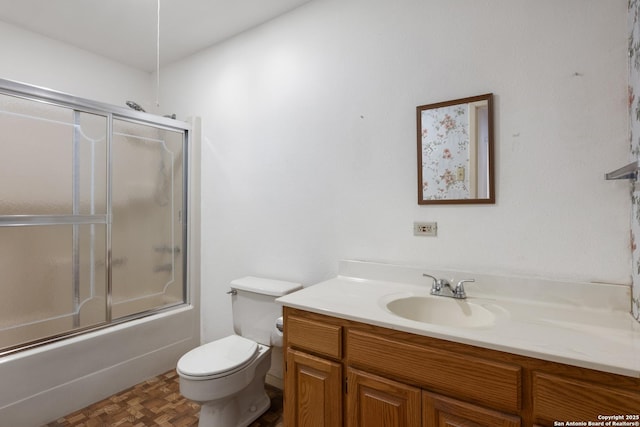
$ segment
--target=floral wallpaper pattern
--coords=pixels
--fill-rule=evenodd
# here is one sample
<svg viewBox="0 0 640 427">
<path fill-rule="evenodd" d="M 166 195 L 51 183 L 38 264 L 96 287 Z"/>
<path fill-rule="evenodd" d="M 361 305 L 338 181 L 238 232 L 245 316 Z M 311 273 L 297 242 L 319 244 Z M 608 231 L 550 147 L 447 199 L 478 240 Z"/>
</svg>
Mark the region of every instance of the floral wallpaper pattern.
<svg viewBox="0 0 640 427">
<path fill-rule="evenodd" d="M 467 105 L 463 104 L 426 110 L 422 111 L 422 156 L 423 160 L 422 183 L 423 199 L 427 200 L 452 199 L 468 199 L 470 195 L 468 174 L 469 168 L 469 134 L 468 125 L 469 121 Z"/>
<path fill-rule="evenodd" d="M 630 151 L 630 161 L 640 159 L 640 24 L 639 19 L 640 15 L 640 0 L 629 0 L 628 7 L 629 55 L 629 101 L 630 127 L 629 131 Z M 640 235 L 640 185 L 636 184 L 632 194 L 631 248 L 632 252 L 632 314 L 640 323 L 640 251 L 637 246 L 637 239 Z"/>
</svg>

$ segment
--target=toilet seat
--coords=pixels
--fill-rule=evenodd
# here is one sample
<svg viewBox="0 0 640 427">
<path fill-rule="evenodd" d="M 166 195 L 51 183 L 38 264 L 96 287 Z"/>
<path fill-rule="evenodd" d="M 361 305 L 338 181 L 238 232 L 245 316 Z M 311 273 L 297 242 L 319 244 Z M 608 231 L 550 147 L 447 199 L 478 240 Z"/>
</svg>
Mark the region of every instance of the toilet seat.
<svg viewBox="0 0 640 427">
<path fill-rule="evenodd" d="M 230 375 L 241 370 L 253 362 L 258 354 L 258 344 L 252 340 L 236 335 L 231 335 L 196 348 L 183 355 L 178 362 L 177 369 L 179 375 L 185 378 L 195 380 L 205 380 L 218 378 Z"/>
</svg>

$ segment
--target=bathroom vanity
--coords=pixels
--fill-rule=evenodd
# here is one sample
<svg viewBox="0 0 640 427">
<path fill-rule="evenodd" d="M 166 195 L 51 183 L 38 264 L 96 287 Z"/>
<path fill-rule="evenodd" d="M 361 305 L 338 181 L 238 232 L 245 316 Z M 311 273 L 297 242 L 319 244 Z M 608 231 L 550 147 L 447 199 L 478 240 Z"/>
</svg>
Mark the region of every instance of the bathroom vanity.
<svg viewBox="0 0 640 427">
<path fill-rule="evenodd" d="M 524 426 L 599 425 L 612 421 L 630 423 L 609 425 L 640 425 L 640 326 L 625 311 L 615 310 L 624 302 L 624 287 L 583 284 L 565 284 L 569 291 L 579 285 L 583 296 L 578 302 L 565 300 L 562 294 L 549 294 L 544 283 L 506 285 L 528 295 L 526 299 L 513 298 L 496 278 L 478 277 L 477 284 L 501 292 L 502 298 L 472 296 L 479 288 L 468 287 L 469 298 L 459 304 L 468 317 L 474 317 L 467 304 L 480 306 L 493 316 L 488 323 L 486 315 L 479 323 L 455 324 L 456 320 L 445 316 L 444 324 L 406 319 L 389 310 L 390 303 L 401 298 L 428 297 L 430 281 L 423 279 L 419 271 L 405 268 L 398 274 L 387 266 L 362 263 L 340 266 L 352 276 L 341 276 L 281 298 L 284 307 L 285 343 L 285 425 L 290 426 Z M 519 281 L 509 277 L 510 284 Z"/>
</svg>

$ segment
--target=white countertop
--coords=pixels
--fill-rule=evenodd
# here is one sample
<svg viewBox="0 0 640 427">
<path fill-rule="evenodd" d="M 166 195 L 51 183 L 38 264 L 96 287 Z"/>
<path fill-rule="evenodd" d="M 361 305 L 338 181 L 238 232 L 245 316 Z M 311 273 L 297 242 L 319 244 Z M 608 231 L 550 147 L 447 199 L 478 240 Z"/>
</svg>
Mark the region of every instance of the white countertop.
<svg viewBox="0 0 640 427">
<path fill-rule="evenodd" d="M 464 328 L 444 326 L 405 319 L 387 310 L 386 303 L 395 297 L 429 295 L 431 279 L 423 278 L 421 272 L 434 273 L 424 268 L 404 267 L 397 277 L 402 281 L 394 281 L 394 266 L 348 261 L 343 261 L 340 270 L 344 274 L 280 298 L 276 301 L 286 306 L 406 332 L 597 370 L 633 377 L 640 378 L 640 325 L 625 308 L 626 285 L 557 282 L 533 279 L 476 275 L 476 283 L 466 284 L 468 302 L 480 305 L 495 314 L 495 322 L 489 326 Z M 468 278 L 470 273 L 452 273 L 449 277 Z M 447 277 L 442 275 L 452 272 L 436 272 L 436 277 Z"/>
</svg>

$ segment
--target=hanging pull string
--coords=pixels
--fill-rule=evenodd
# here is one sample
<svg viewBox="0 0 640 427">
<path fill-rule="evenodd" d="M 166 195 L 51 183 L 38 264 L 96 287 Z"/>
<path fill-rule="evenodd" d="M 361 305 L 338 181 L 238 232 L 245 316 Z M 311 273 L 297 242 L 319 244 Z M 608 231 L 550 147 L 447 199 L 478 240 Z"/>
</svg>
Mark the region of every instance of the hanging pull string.
<svg viewBox="0 0 640 427">
<path fill-rule="evenodd" d="M 160 106 L 159 98 L 160 84 L 160 0 L 157 0 L 157 21 L 156 54 L 156 107 Z"/>
</svg>

